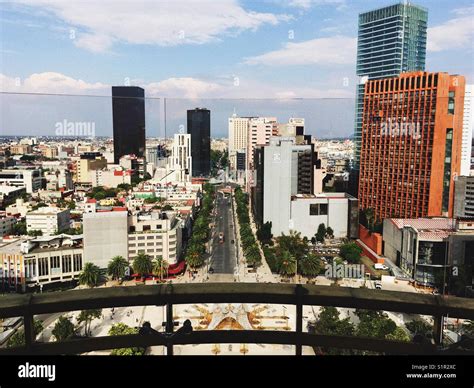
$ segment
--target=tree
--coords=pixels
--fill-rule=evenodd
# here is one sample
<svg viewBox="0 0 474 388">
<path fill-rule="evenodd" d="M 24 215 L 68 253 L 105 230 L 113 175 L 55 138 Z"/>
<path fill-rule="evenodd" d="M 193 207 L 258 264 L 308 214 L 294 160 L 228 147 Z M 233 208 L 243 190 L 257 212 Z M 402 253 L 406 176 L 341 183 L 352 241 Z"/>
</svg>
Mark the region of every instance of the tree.
<svg viewBox="0 0 474 388">
<path fill-rule="evenodd" d="M 92 263 L 90 261 L 84 265 L 82 272 L 79 275 L 78 280 L 80 285 L 85 285 L 91 288 L 97 286 L 103 279 L 102 272 L 99 267 Z"/>
<path fill-rule="evenodd" d="M 139 253 L 135 258 L 132 265 L 134 272 L 139 274 L 143 276 L 143 275 L 147 275 L 152 273 L 153 267 L 151 257 L 143 253 Z"/>
<path fill-rule="evenodd" d="M 410 342 L 410 337 L 406 331 L 402 328 L 397 326 L 393 332 L 389 334 L 387 334 L 385 338 L 390 340 L 406 342 Z"/>
<path fill-rule="evenodd" d="M 267 244 L 271 241 L 273 236 L 271 232 L 272 224 L 272 222 L 268 221 L 270 222 L 266 222 L 258 229 L 257 233 L 257 237 L 261 242 L 263 244 Z"/>
<path fill-rule="evenodd" d="M 77 318 L 77 321 L 79 325 L 83 323 L 84 323 L 84 335 L 87 336 L 91 336 L 91 326 L 92 320 L 98 318 L 96 319 L 101 318 L 102 314 L 102 310 L 100 309 L 92 309 L 88 310 L 82 310 Z"/>
<path fill-rule="evenodd" d="M 326 228 L 324 223 L 320 223 L 322 224 L 319 224 L 317 232 L 315 236 L 316 240 L 319 242 L 324 242 L 326 234 Z"/>
<path fill-rule="evenodd" d="M 334 238 L 334 232 L 332 228 L 328 226 L 326 230 L 326 235 L 330 238 Z"/>
<path fill-rule="evenodd" d="M 138 334 L 138 329 L 130 327 L 123 323 L 117 323 L 112 326 L 109 330 L 108 335 L 112 336 L 123 335 L 129 335 Z M 114 349 L 111 353 L 111 355 L 121 356 L 144 355 L 145 353 L 145 348 L 133 347 L 135 348 L 124 348 Z"/>
<path fill-rule="evenodd" d="M 42 236 L 43 234 L 44 233 L 40 230 L 31 230 L 27 233 L 29 237 L 30 236 L 34 237 L 38 236 Z"/>
<path fill-rule="evenodd" d="M 13 234 L 16 235 L 26 235 L 27 233 L 26 221 L 20 221 L 13 225 Z"/>
<path fill-rule="evenodd" d="M 351 323 L 349 318 L 341 319 L 339 317 L 339 311 L 334 307 L 322 307 L 319 314 L 317 321 L 309 325 L 308 329 L 311 333 L 323 335 L 353 336 L 355 330 L 355 326 Z M 343 349 L 326 348 L 322 348 L 322 351 L 327 354 L 335 355 L 346 354 L 352 354 L 352 351 Z"/>
<path fill-rule="evenodd" d="M 396 323 L 392 320 L 384 313 L 380 311 L 368 310 L 361 310 L 356 310 L 356 314 L 359 318 L 359 323 L 357 327 L 356 335 L 363 337 L 386 339 L 389 334 L 393 334 L 397 327 Z"/>
<path fill-rule="evenodd" d="M 165 260 L 160 256 L 159 257 L 153 260 L 152 261 L 152 273 L 162 278 L 166 276 L 169 265 L 167 261 Z"/>
<path fill-rule="evenodd" d="M 111 260 L 108 265 L 107 271 L 108 275 L 112 277 L 113 280 L 119 279 L 124 277 L 125 276 L 125 272 L 128 266 L 128 261 L 121 256 L 116 256 L 111 259 Z"/>
<path fill-rule="evenodd" d="M 349 262 L 354 264 L 359 263 L 361 258 L 362 252 L 363 252 L 361 247 L 354 242 L 350 242 L 343 244 L 340 248 L 340 253 L 341 257 L 342 257 Z"/>
<path fill-rule="evenodd" d="M 53 336 L 54 336 L 56 341 L 58 342 L 66 340 L 74 336 L 75 332 L 75 328 L 74 325 L 68 317 L 64 316 L 60 316 L 55 324 L 55 325 L 52 331 Z"/>
<path fill-rule="evenodd" d="M 291 251 L 285 250 L 281 252 L 281 262 L 279 270 L 280 274 L 284 276 L 292 276 L 296 273 L 297 265 L 297 260 L 294 255 L 289 252 Z"/>
<path fill-rule="evenodd" d="M 285 251 L 289 251 L 298 260 L 308 254 L 309 249 L 308 244 L 303 241 L 299 232 L 291 231 L 289 235 L 283 234 L 276 239 L 278 245 L 277 250 L 277 256 L 278 254 L 278 250 Z"/>
<path fill-rule="evenodd" d="M 318 275 L 321 271 L 323 267 L 322 261 L 317 255 L 313 254 L 309 254 L 298 261 L 298 272 L 306 276 L 313 277 Z"/>
<path fill-rule="evenodd" d="M 421 335 L 427 338 L 428 338 L 432 337 L 433 327 L 429 324 L 423 320 L 418 318 L 411 321 L 405 324 L 406 328 L 413 334 L 411 335 Z"/>
<path fill-rule="evenodd" d="M 7 343 L 7 348 L 25 346 L 25 335 L 23 327 L 22 329 L 18 329 L 9 339 Z M 36 337 L 42 330 L 43 332 L 43 322 L 37 319 L 34 319 L 33 321 L 34 333 Z"/>
</svg>

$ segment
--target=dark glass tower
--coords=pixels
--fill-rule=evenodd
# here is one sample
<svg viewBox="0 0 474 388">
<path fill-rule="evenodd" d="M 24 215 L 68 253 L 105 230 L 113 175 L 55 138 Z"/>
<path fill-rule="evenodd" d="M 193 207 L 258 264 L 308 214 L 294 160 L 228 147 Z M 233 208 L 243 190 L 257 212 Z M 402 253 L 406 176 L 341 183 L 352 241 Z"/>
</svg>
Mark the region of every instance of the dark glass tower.
<svg viewBox="0 0 474 388">
<path fill-rule="evenodd" d="M 192 177 L 209 176 L 210 172 L 210 110 L 203 108 L 195 108 L 197 109 L 187 111 L 187 133 L 191 135 Z"/>
<path fill-rule="evenodd" d="M 112 93 L 113 123 L 114 149 L 114 161 L 117 165 L 121 156 L 132 154 L 140 157 L 144 157 L 145 147 L 145 108 L 144 89 L 133 86 L 112 86 Z"/>
<path fill-rule="evenodd" d="M 419 71 L 424 71 L 425 67 L 428 11 L 424 8 L 407 2 L 400 3 L 359 14 L 357 58 L 356 72 L 361 79 L 356 91 L 356 106 L 354 140 L 354 159 L 350 177 L 350 192 L 353 196 L 357 196 L 361 146 L 362 115 L 363 111 L 364 87 L 366 80 L 396 77 L 404 72 Z"/>
</svg>

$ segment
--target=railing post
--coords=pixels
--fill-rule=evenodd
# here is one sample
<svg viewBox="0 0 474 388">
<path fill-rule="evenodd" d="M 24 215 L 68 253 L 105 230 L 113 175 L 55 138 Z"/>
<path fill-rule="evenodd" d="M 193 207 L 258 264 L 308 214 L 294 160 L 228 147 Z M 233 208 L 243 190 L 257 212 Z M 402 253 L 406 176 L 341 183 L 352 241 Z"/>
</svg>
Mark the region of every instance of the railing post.
<svg viewBox="0 0 474 388">
<path fill-rule="evenodd" d="M 303 320 L 303 307 L 301 295 L 302 295 L 302 288 L 301 284 L 297 284 L 295 289 L 296 297 L 296 345 L 295 352 L 296 356 L 302 356 L 302 349 L 301 340 Z"/>
<path fill-rule="evenodd" d="M 166 332 L 168 336 L 167 351 L 167 355 L 172 357 L 173 353 L 173 343 L 171 338 L 170 338 L 174 330 L 173 308 L 173 305 L 169 302 L 166 306 Z"/>
<path fill-rule="evenodd" d="M 31 314 L 29 308 L 24 315 L 23 318 L 24 325 L 25 345 L 28 350 L 31 349 L 36 337 L 34 327 L 34 316 Z"/>
<path fill-rule="evenodd" d="M 433 316 L 434 322 L 433 331 L 435 344 L 439 346 L 442 342 L 444 320 L 444 317 L 441 315 L 437 315 L 439 316 Z"/>
</svg>

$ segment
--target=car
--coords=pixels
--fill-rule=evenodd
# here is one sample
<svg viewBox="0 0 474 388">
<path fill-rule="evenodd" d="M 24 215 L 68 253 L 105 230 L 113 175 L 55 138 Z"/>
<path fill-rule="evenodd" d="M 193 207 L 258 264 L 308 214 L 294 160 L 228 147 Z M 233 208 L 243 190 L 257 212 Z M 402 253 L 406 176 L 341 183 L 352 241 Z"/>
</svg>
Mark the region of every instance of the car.
<svg viewBox="0 0 474 388">
<path fill-rule="evenodd" d="M 374 268 L 377 270 L 383 270 L 385 271 L 389 269 L 389 267 L 385 265 L 380 263 L 376 263 L 375 265 L 374 263 Z"/>
<path fill-rule="evenodd" d="M 375 289 L 382 289 L 382 283 L 379 281 L 375 281 L 374 285 L 375 287 Z"/>
<path fill-rule="evenodd" d="M 214 270 L 211 266 L 208 271 L 211 275 L 212 274 L 214 273 Z"/>
</svg>

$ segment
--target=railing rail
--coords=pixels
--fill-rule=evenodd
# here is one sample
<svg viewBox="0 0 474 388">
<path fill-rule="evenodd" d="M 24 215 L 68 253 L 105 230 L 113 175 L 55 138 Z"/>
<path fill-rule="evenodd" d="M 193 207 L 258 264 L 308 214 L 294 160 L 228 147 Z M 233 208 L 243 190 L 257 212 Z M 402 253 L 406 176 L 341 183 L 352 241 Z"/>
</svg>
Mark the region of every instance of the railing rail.
<svg viewBox="0 0 474 388">
<path fill-rule="evenodd" d="M 448 316 L 457 318 L 474 319 L 474 299 L 446 296 L 339 287 L 309 285 L 246 283 L 205 283 L 201 284 L 167 284 L 87 289 L 53 293 L 0 295 L 0 318 L 22 316 L 24 320 L 26 347 L 0 349 L 0 354 L 73 354 L 91 351 L 126 347 L 162 345 L 168 348 L 167 354 L 173 354 L 173 345 L 208 343 L 266 343 L 295 345 L 296 354 L 300 356 L 303 346 L 318 346 L 375 351 L 398 354 L 425 354 L 437 352 L 436 346 L 356 337 L 323 336 L 303 332 L 303 305 L 344 307 L 420 314 L 434 316 L 435 341 L 441 338 L 443 316 Z M 33 328 L 34 315 L 90 309 L 147 305 L 167 306 L 166 323 L 166 334 L 120 336 L 77 339 L 56 343 L 35 343 Z M 271 331 L 195 331 L 189 334 L 173 333 L 172 310 L 174 304 L 193 304 L 198 303 L 257 303 L 294 305 L 296 309 L 296 332 Z"/>
</svg>

